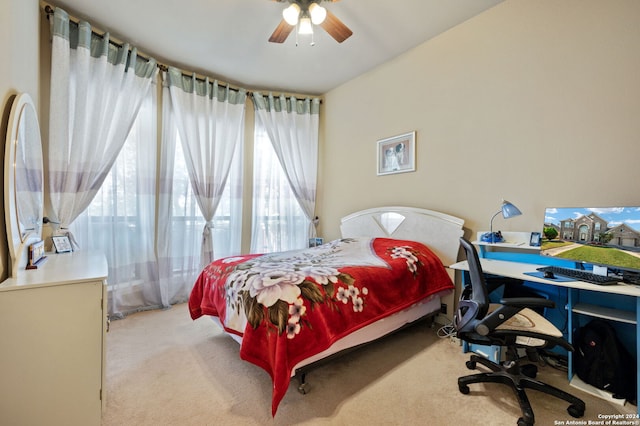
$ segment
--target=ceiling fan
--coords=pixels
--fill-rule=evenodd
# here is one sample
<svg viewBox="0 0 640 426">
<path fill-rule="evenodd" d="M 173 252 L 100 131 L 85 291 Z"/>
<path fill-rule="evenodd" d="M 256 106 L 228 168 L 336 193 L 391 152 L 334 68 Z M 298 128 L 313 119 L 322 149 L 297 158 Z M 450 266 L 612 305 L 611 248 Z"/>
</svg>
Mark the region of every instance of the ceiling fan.
<svg viewBox="0 0 640 426">
<path fill-rule="evenodd" d="M 283 18 L 269 39 L 269 42 L 278 43 L 283 43 L 294 28 L 298 25 L 298 34 L 313 34 L 312 24 L 319 25 L 340 44 L 352 35 L 352 31 L 333 14 L 325 8 L 319 5 L 323 1 L 332 3 L 340 0 L 272 0 L 281 3 L 287 2 L 291 4 L 287 8 L 283 10 Z"/>
</svg>

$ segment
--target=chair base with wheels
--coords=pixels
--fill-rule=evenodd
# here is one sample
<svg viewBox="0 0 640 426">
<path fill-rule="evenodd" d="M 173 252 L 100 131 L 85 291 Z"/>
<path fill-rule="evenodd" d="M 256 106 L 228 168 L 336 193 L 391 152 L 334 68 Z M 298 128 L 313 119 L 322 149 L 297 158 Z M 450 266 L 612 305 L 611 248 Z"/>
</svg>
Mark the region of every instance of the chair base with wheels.
<svg viewBox="0 0 640 426">
<path fill-rule="evenodd" d="M 537 373 L 537 367 L 533 364 L 520 365 L 519 361 L 508 361 L 499 365 L 484 357 L 472 354 L 466 365 L 470 370 L 475 370 L 478 363 L 490 369 L 491 371 L 458 378 L 459 391 L 464 394 L 469 394 L 470 390 L 469 385 L 476 383 L 501 383 L 510 386 L 516 395 L 523 415 L 518 420 L 518 426 L 529 426 L 534 424 L 535 420 L 533 411 L 525 391 L 527 388 L 543 392 L 564 400 L 570 403 L 567 412 L 573 417 L 578 418 L 584 416 L 585 403 L 578 398 L 566 392 L 551 385 L 535 380 Z"/>
</svg>

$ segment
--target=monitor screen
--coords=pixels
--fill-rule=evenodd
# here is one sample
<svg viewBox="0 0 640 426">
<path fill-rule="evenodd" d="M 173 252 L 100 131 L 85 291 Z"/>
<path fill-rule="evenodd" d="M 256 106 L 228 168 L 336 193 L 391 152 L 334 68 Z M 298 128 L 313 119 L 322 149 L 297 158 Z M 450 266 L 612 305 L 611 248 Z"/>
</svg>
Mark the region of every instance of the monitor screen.
<svg viewBox="0 0 640 426">
<path fill-rule="evenodd" d="M 640 271 L 640 207 L 595 207 L 564 208 L 547 208 L 545 212 L 543 235 L 541 250 L 542 255 L 568 259 L 573 261 L 623 270 Z"/>
</svg>

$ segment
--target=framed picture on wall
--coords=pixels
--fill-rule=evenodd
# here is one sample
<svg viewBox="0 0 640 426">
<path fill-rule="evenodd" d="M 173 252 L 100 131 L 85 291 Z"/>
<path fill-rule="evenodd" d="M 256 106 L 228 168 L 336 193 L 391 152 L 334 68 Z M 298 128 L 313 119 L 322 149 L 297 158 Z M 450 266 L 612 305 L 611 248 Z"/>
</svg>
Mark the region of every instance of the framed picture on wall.
<svg viewBox="0 0 640 426">
<path fill-rule="evenodd" d="M 379 140 L 377 143 L 377 176 L 384 175 L 416 171 L 415 158 L 415 140 L 416 132 L 412 131 L 407 133 Z"/>
</svg>

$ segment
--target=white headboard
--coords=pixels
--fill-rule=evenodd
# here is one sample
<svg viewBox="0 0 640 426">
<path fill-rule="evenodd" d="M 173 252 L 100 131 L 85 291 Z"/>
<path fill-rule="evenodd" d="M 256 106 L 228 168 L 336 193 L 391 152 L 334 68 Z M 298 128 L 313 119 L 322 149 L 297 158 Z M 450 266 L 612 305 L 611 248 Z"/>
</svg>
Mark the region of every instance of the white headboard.
<svg viewBox="0 0 640 426">
<path fill-rule="evenodd" d="M 450 215 L 430 210 L 410 207 L 391 206 L 374 208 L 353 213 L 341 219 L 341 233 L 344 238 L 355 237 L 381 237 L 416 241 L 426 244 L 442 261 L 445 267 L 457 262 L 459 247 L 459 239 L 463 234 L 464 220 Z"/>
</svg>

